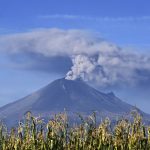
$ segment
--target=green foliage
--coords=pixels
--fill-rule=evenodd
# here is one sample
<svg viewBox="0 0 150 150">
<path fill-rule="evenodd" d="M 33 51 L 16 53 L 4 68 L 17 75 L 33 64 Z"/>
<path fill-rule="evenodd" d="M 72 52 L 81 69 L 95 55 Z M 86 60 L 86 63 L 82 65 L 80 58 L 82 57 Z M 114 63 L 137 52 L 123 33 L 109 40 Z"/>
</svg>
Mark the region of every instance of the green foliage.
<svg viewBox="0 0 150 150">
<path fill-rule="evenodd" d="M 58 114 L 53 117 L 48 123 L 44 123 L 44 121 L 39 118 L 34 117 L 30 112 L 26 112 L 24 123 L 19 123 L 18 128 L 12 128 L 11 131 L 7 131 L 7 128 L 1 123 L 0 130 L 0 150 L 150 150 L 150 127 L 143 125 L 141 116 L 136 112 L 133 113 L 134 121 L 129 121 L 126 119 L 119 120 L 116 124 L 112 130 L 110 125 L 111 123 L 109 119 L 107 118 L 100 124 L 97 127 L 96 122 L 96 116 L 94 112 L 86 121 L 82 116 L 79 116 L 82 122 L 81 124 L 74 126 L 69 126 L 66 112 L 63 114 Z"/>
</svg>

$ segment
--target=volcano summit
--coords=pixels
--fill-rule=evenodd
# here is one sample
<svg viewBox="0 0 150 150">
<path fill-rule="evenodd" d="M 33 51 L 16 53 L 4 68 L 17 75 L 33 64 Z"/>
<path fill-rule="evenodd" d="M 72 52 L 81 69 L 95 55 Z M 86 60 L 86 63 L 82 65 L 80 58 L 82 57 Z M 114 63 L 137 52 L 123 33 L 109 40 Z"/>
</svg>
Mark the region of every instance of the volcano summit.
<svg viewBox="0 0 150 150">
<path fill-rule="evenodd" d="M 133 106 L 128 104 L 124 102 L 118 98 L 112 93 L 108 93 L 106 94 L 101 92 L 90 86 L 81 80 L 67 80 L 63 78 L 54 81 L 43 88 L 23 98 L 12 103 L 6 105 L 0 108 L 0 119 L 2 119 L 8 123 L 11 124 L 15 123 L 17 120 L 21 119 L 25 112 L 30 111 L 34 114 L 37 115 L 41 114 L 40 115 L 44 117 L 48 117 L 50 114 L 54 114 L 59 112 L 63 112 L 65 108 L 68 113 L 69 114 L 73 116 L 74 113 L 82 113 L 87 115 L 93 113 L 91 112 L 95 111 L 99 113 L 101 117 L 107 117 L 105 116 L 112 117 L 121 116 L 128 113 L 132 110 Z M 147 116 L 144 112 L 143 114 Z"/>
</svg>

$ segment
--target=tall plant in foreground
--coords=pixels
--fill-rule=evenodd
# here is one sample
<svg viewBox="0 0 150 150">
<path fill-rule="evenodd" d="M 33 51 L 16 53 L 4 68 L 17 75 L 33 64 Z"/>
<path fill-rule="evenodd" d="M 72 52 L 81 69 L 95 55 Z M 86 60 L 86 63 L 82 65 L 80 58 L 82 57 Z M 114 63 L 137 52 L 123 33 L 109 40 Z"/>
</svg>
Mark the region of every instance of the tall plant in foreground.
<svg viewBox="0 0 150 150">
<path fill-rule="evenodd" d="M 35 117 L 29 112 L 26 113 L 24 121 L 19 123 L 17 127 L 7 131 L 7 127 L 1 123 L 0 128 L 0 150 L 150 150 L 150 126 L 145 126 L 142 122 L 142 118 L 135 110 L 132 114 L 134 120 L 130 121 L 126 119 L 120 119 L 112 128 L 111 121 L 107 118 L 97 125 L 95 112 L 85 120 L 80 114 L 79 116 L 81 123 L 73 126 L 69 124 L 67 114 L 65 113 L 56 114 L 55 116 L 46 123 L 42 119 Z"/>
</svg>

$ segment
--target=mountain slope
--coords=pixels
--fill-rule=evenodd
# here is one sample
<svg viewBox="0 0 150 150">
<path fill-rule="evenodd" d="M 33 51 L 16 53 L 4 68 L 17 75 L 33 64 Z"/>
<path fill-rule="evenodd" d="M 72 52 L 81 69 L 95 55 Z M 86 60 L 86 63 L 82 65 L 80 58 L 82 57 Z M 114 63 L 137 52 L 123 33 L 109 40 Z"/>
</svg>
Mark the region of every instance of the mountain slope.
<svg viewBox="0 0 150 150">
<path fill-rule="evenodd" d="M 112 93 L 107 94 L 100 92 L 97 90 L 91 87 L 82 81 L 80 80 L 71 81 L 73 80 L 67 80 L 63 78 L 64 79 L 60 79 L 56 80 L 45 87 L 34 93 L 17 101 L 13 103 L 11 103 L 0 108 L 0 118 L 11 124 L 12 120 L 17 121 L 14 119 L 21 119 L 23 115 L 26 111 L 31 111 L 35 114 L 42 114 L 42 116 L 46 117 L 50 113 L 57 113 L 63 111 L 65 107 L 65 109 L 70 112 L 82 112 L 86 114 L 90 114 L 91 112 L 96 111 L 103 113 L 104 116 L 110 116 L 121 115 L 130 112 L 132 108 L 132 106 L 122 101 L 118 98 Z"/>
</svg>

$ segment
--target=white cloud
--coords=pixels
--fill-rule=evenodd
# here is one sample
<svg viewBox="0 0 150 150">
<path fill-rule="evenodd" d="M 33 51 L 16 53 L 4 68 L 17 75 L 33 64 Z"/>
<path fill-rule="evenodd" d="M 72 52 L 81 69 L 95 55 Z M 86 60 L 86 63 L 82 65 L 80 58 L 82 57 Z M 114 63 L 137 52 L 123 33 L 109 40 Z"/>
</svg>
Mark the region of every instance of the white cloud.
<svg viewBox="0 0 150 150">
<path fill-rule="evenodd" d="M 54 14 L 52 15 L 44 15 L 38 16 L 38 18 L 43 19 L 65 19 L 74 20 L 78 19 L 79 20 L 94 21 L 104 21 L 102 22 L 107 21 L 105 22 L 110 21 L 114 22 L 127 21 L 150 21 L 150 16 L 146 16 L 132 17 L 133 16 L 127 17 L 99 17 L 87 16 L 77 15 L 61 14 Z"/>
<path fill-rule="evenodd" d="M 120 83 L 133 84 L 143 81 L 150 80 L 150 57 L 148 56 L 131 52 L 130 53 L 120 48 L 116 45 L 100 38 L 96 36 L 91 33 L 81 30 L 73 30 L 51 29 L 44 29 L 40 30 L 36 30 L 29 32 L 10 35 L 0 36 L 0 51 L 6 53 L 12 54 L 25 53 L 30 53 L 39 54 L 49 59 L 54 57 L 61 56 L 69 57 L 72 61 L 73 65 L 70 70 L 65 77 L 72 80 L 79 78 L 79 77 L 87 81 L 92 81 L 102 86 L 113 85 Z M 40 62 L 36 61 L 40 64 Z"/>
</svg>

